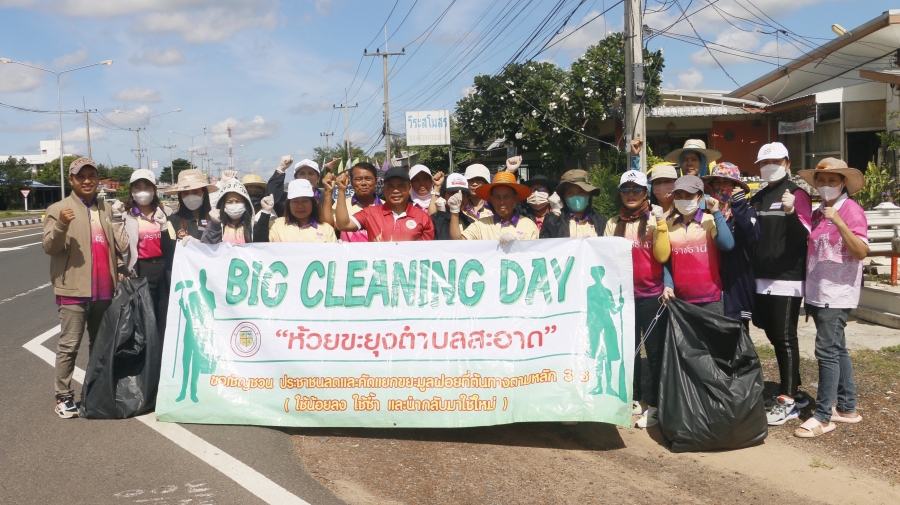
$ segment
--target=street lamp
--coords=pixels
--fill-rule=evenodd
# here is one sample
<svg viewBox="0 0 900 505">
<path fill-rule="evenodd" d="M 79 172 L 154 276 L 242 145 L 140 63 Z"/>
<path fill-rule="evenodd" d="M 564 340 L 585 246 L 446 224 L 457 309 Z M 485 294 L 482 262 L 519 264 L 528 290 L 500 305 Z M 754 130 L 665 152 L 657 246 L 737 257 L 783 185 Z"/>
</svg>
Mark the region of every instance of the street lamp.
<svg viewBox="0 0 900 505">
<path fill-rule="evenodd" d="M 90 67 L 102 65 L 110 66 L 114 63 L 111 59 L 92 64 L 79 67 L 58 72 L 32 65 L 4 58 L 0 58 L 0 63 L 7 64 L 15 64 L 55 74 L 57 78 L 58 104 L 58 110 L 60 137 L 59 144 L 60 152 L 59 157 L 61 188 L 61 199 L 65 199 L 65 180 L 63 162 L 63 134 L 61 110 L 61 97 L 60 76 L 63 74 Z"/>
<path fill-rule="evenodd" d="M 151 119 L 162 116 L 168 114 L 183 111 L 179 108 L 170 111 L 159 114 L 148 116 L 127 111 L 119 110 L 113 110 L 117 114 L 126 114 L 135 116 L 143 118 L 148 120 L 148 128 Z M 152 168 L 149 163 L 152 163 L 152 145 L 149 141 L 149 132 L 148 134 L 148 145 L 149 149 L 150 159 L 148 163 L 148 168 Z M 140 150 L 138 154 L 140 157 Z"/>
</svg>

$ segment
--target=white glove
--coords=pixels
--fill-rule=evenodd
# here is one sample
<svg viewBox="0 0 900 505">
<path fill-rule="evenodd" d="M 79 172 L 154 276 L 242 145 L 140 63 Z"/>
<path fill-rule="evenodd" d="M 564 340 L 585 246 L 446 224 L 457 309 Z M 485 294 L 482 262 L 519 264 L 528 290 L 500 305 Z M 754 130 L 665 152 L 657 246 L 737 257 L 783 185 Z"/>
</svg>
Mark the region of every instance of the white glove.
<svg viewBox="0 0 900 505">
<path fill-rule="evenodd" d="M 559 214 L 562 208 L 562 203 L 561 199 L 558 194 L 554 192 L 549 198 L 548 201 L 550 204 L 552 212 Z"/>
<path fill-rule="evenodd" d="M 517 156 L 506 159 L 506 172 L 516 173 L 521 165 L 522 161 L 522 156 Z"/>
<path fill-rule="evenodd" d="M 794 211 L 795 197 L 789 190 L 785 190 L 785 191 L 782 197 L 782 207 L 783 211 L 787 214 L 793 214 Z"/>
<path fill-rule="evenodd" d="M 162 228 L 166 227 L 167 221 L 167 215 L 163 206 L 161 204 L 157 209 L 153 216 L 154 222 L 158 224 Z"/>
<path fill-rule="evenodd" d="M 221 211 L 218 209 L 211 209 L 209 212 L 209 217 L 212 223 L 216 223 L 217 224 L 221 223 Z"/>
<path fill-rule="evenodd" d="M 275 170 L 283 174 L 289 168 L 293 162 L 293 158 L 289 155 L 286 155 L 281 158 L 280 166 Z"/>
<path fill-rule="evenodd" d="M 270 194 L 261 199 L 260 204 L 262 211 L 266 212 L 274 216 L 274 196 Z"/>
<path fill-rule="evenodd" d="M 233 170 L 227 170 L 222 173 L 222 177 L 221 182 L 224 182 L 235 178 L 237 174 L 237 171 Z"/>
<path fill-rule="evenodd" d="M 440 197 L 435 200 L 435 206 L 438 211 L 446 211 L 446 207 L 447 201 L 442 197 Z"/>
<path fill-rule="evenodd" d="M 504 247 L 516 241 L 517 237 L 511 233 L 505 232 L 500 235 L 499 240 L 500 245 Z"/>
<path fill-rule="evenodd" d="M 461 192 L 458 192 L 453 195 L 447 200 L 447 205 L 449 212 L 455 214 L 459 213 L 462 203 L 463 196 Z"/>
<path fill-rule="evenodd" d="M 663 210 L 661 206 L 657 205 L 651 205 L 651 215 L 655 218 L 656 222 L 665 221 L 665 215 Z"/>
<path fill-rule="evenodd" d="M 192 236 L 188 235 L 183 238 L 182 238 L 181 242 L 182 246 L 186 246 L 188 243 L 193 242 L 199 243 L 200 241 Z"/>
</svg>

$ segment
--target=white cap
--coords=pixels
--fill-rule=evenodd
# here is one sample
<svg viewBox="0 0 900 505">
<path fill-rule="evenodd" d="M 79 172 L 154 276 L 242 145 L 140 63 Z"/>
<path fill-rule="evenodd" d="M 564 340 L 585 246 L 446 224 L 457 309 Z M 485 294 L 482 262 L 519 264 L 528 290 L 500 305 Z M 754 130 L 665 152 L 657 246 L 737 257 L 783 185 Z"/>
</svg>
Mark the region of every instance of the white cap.
<svg viewBox="0 0 900 505">
<path fill-rule="evenodd" d="M 775 142 L 763 145 L 759 151 L 756 163 L 758 163 L 763 160 L 770 159 L 790 159 L 787 148 L 781 142 Z"/>
<path fill-rule="evenodd" d="M 294 166 L 294 171 L 296 174 L 296 171 L 303 167 L 308 167 L 312 168 L 318 172 L 320 172 L 319 166 L 316 162 L 309 159 L 304 159 L 297 162 Z"/>
<path fill-rule="evenodd" d="M 432 175 L 430 169 L 424 165 L 418 164 L 414 166 L 409 170 L 409 176 L 410 180 L 420 173 L 425 173 L 430 176 Z"/>
<path fill-rule="evenodd" d="M 457 173 L 452 173 L 447 175 L 446 180 L 446 191 L 451 191 L 464 190 L 468 193 L 468 182 L 466 178 L 463 174 Z"/>
<path fill-rule="evenodd" d="M 143 179 L 148 181 L 155 186 L 157 182 L 155 174 L 149 169 L 139 169 L 132 172 L 130 179 L 130 183 L 133 183 L 138 180 Z"/>
<path fill-rule="evenodd" d="M 481 164 L 473 164 L 468 166 L 465 172 L 465 177 L 467 180 L 471 180 L 475 178 L 482 178 L 489 183 L 491 181 L 491 177 L 489 169 L 485 166 Z"/>
<path fill-rule="evenodd" d="M 288 193 L 287 197 L 289 200 L 300 197 L 309 197 L 314 198 L 314 191 L 310 182 L 305 179 L 295 179 L 290 182 L 288 188 Z"/>
<path fill-rule="evenodd" d="M 629 170 L 621 175 L 619 186 L 620 187 L 626 183 L 630 182 L 642 187 L 647 187 L 648 185 L 646 174 L 640 171 L 636 170 Z"/>
</svg>

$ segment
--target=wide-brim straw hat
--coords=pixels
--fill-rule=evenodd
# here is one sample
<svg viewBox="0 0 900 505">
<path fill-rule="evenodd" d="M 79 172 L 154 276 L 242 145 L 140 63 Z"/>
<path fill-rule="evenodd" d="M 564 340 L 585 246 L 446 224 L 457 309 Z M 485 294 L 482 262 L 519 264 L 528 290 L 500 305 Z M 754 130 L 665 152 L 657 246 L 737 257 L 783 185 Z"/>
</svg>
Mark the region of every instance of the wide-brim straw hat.
<svg viewBox="0 0 900 505">
<path fill-rule="evenodd" d="M 560 196 L 563 197 L 569 185 L 576 185 L 593 196 L 599 195 L 600 189 L 590 184 L 587 171 L 579 169 L 573 169 L 564 173 L 556 189 L 556 193 Z"/>
<path fill-rule="evenodd" d="M 835 158 L 824 158 L 818 162 L 815 169 L 807 169 L 798 171 L 798 175 L 814 188 L 816 187 L 815 180 L 816 173 L 837 173 L 844 176 L 845 185 L 849 195 L 853 195 L 865 187 L 865 178 L 861 171 L 857 169 L 848 167 L 845 161 Z"/>
<path fill-rule="evenodd" d="M 699 139 L 689 139 L 684 144 L 683 148 L 672 151 L 665 156 L 665 161 L 676 163 L 681 163 L 681 153 L 688 151 L 694 151 L 703 154 L 709 162 L 717 160 L 722 157 L 722 153 L 716 150 L 707 149 L 705 142 Z"/>
<path fill-rule="evenodd" d="M 480 186 L 476 191 L 476 196 L 491 203 L 491 190 L 498 186 L 509 186 L 517 192 L 519 202 L 526 200 L 530 196 L 532 192 L 531 188 L 516 182 L 516 177 L 513 173 L 502 171 L 495 174 L 491 183 Z"/>
<path fill-rule="evenodd" d="M 250 173 L 242 177 L 240 182 L 246 187 L 252 187 L 254 186 L 259 187 L 265 190 L 267 189 L 267 183 L 259 175 Z"/>
<path fill-rule="evenodd" d="M 701 178 L 707 185 L 711 183 L 713 179 L 724 179 L 739 185 L 745 192 L 749 192 L 750 190 L 749 186 L 740 179 L 740 172 L 738 167 L 728 162 L 724 162 L 714 166 L 711 170 L 711 174 Z"/>
<path fill-rule="evenodd" d="M 654 165 L 647 171 L 650 183 L 657 179 L 666 178 L 675 180 L 679 177 L 678 173 L 674 166 L 674 163 L 670 162 L 662 162 Z"/>
<path fill-rule="evenodd" d="M 213 184 L 209 184 L 207 176 L 203 172 L 198 169 L 188 169 L 179 173 L 177 183 L 167 189 L 164 193 L 173 195 L 183 191 L 187 191 L 206 188 L 209 193 L 215 192 L 220 189 Z"/>
</svg>

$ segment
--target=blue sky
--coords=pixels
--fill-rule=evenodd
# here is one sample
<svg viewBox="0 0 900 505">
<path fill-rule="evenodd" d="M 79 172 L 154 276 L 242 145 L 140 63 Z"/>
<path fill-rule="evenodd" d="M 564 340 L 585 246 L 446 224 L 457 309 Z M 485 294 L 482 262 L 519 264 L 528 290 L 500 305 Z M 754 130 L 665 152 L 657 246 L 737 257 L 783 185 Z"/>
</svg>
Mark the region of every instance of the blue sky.
<svg viewBox="0 0 900 505">
<path fill-rule="evenodd" d="M 114 64 L 75 71 L 63 77 L 62 109 L 93 108 L 123 128 L 148 126 L 142 147 L 174 144 L 173 156 L 187 158 L 190 147 L 203 151 L 203 135 L 194 139 L 167 133 L 171 130 L 194 135 L 208 128 L 207 146 L 214 162 L 226 163 L 224 127 L 232 125 L 238 170 L 268 176 L 285 153 L 301 159 L 323 142 L 322 132 L 334 132 L 331 142 L 344 142 L 344 116 L 331 105 L 344 102 L 344 89 L 350 87 L 350 103 L 360 103 L 351 116 L 350 139 L 369 152 L 383 150 L 383 142 L 376 143 L 381 131 L 383 94 L 381 59 L 361 56 L 363 49 L 383 48 L 385 23 L 392 53 L 406 46 L 407 56 L 389 60 L 393 74 L 389 85 L 393 131 L 402 131 L 404 110 L 451 109 L 477 74 L 494 72 L 513 56 L 558 2 L 545 0 L 299 0 L 294 2 L 263 0 L 0 0 L 0 56 L 59 71 L 112 58 Z M 693 26 L 681 19 L 668 33 L 696 37 L 765 55 L 790 57 L 835 37 L 829 27 L 836 22 L 851 30 L 893 6 L 887 0 L 648 0 L 645 24 L 660 30 L 676 21 L 684 7 Z M 537 57 L 565 66 L 608 32 L 622 30 L 623 7 L 619 5 L 572 34 L 572 30 L 615 4 L 616 0 L 566 0 L 554 23 L 554 28 L 580 4 L 555 40 L 567 37 Z M 737 87 L 700 46 L 662 36 L 649 40 L 650 49 L 663 48 L 666 61 L 664 85 L 671 88 L 731 90 Z M 38 110 L 56 110 L 55 76 L 9 64 L 0 66 L 0 103 Z M 38 154 L 38 141 L 58 137 L 57 116 L 0 108 L 0 154 Z M 136 134 L 113 128 L 101 118 L 91 116 L 92 153 L 98 161 L 135 166 Z M 776 67 L 771 64 L 717 53 L 717 57 L 737 83 L 744 84 Z M 64 115 L 63 128 L 67 152 L 86 153 L 83 116 Z M 151 116 L 178 108 L 183 111 L 148 120 L 112 112 L 117 108 Z M 792 35 L 775 37 L 766 15 L 784 26 Z M 154 146 L 152 156 L 168 165 L 168 151 Z M 544 34 L 525 54 L 534 54 L 553 34 Z"/>
</svg>

